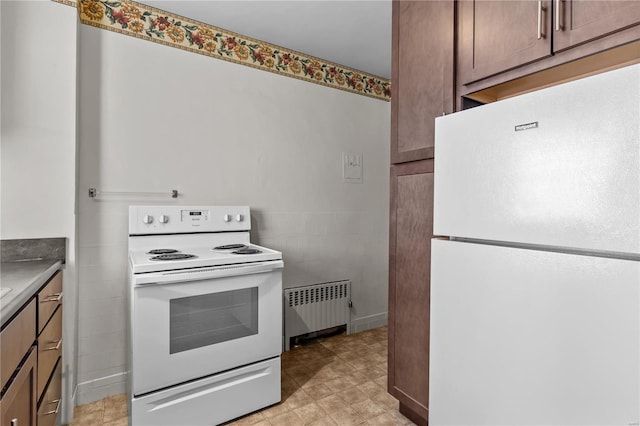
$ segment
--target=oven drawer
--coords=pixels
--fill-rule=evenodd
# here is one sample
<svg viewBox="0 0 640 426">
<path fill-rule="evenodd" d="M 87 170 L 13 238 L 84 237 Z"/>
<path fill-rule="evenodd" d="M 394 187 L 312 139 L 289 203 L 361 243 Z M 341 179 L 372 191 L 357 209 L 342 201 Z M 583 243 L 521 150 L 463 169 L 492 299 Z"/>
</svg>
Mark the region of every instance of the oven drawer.
<svg viewBox="0 0 640 426">
<path fill-rule="evenodd" d="M 62 309 L 58 309 L 54 314 L 51 320 L 47 325 L 41 334 L 38 339 L 38 397 L 39 399 L 58 359 L 61 355 L 62 351 Z"/>
<path fill-rule="evenodd" d="M 62 274 L 59 270 L 45 287 L 38 293 L 38 333 L 41 333 L 53 313 L 62 302 Z"/>
<path fill-rule="evenodd" d="M 177 386 L 141 397 L 134 397 L 132 401 L 132 415 L 131 424 L 138 426 L 204 425 L 219 424 L 276 403 L 281 400 L 280 374 L 280 357 L 271 359 Z"/>
</svg>

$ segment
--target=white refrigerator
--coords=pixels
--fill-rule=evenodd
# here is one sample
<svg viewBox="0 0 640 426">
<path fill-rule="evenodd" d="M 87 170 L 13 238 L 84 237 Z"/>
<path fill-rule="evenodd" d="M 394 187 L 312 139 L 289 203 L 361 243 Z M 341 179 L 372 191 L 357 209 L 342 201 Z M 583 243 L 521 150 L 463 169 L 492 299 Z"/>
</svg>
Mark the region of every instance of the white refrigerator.
<svg viewBox="0 0 640 426">
<path fill-rule="evenodd" d="M 449 115 L 436 119 L 434 214 L 434 238 L 432 242 L 429 425 L 639 425 L 640 414 L 640 65 L 634 65 Z"/>
</svg>

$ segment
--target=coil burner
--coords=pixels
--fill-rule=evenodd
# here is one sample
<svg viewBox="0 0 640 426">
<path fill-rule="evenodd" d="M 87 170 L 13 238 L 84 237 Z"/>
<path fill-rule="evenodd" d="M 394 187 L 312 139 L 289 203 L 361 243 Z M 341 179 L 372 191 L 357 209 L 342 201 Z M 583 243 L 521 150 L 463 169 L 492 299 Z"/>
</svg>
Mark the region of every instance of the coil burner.
<svg viewBox="0 0 640 426">
<path fill-rule="evenodd" d="M 176 253 L 179 251 L 175 249 L 152 249 L 154 250 L 150 250 L 147 254 L 156 255 L 167 254 Z"/>
<path fill-rule="evenodd" d="M 246 245 L 242 244 L 226 244 L 228 245 L 223 245 L 215 247 L 214 246 L 214 250 L 229 250 L 242 249 L 246 247 Z"/>
<path fill-rule="evenodd" d="M 255 254 L 261 253 L 261 250 L 256 249 L 247 247 L 248 248 L 244 248 L 231 252 L 234 254 L 246 255 Z"/>
<path fill-rule="evenodd" d="M 151 257 L 150 260 L 155 261 L 165 261 L 180 260 L 184 260 L 189 259 L 197 257 L 196 256 L 192 254 L 176 253 L 173 253 L 169 254 L 162 254 L 155 256 Z"/>
</svg>

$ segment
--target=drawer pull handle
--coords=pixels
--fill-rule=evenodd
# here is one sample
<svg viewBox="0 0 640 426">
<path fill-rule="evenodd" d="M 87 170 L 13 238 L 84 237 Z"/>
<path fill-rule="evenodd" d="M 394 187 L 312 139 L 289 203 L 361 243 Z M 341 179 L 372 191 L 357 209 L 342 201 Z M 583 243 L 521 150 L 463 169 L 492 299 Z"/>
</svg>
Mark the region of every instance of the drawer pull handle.
<svg viewBox="0 0 640 426">
<path fill-rule="evenodd" d="M 60 302 L 60 301 L 62 298 L 62 292 L 58 293 L 53 294 L 45 299 L 42 300 L 41 303 L 50 302 Z"/>
<path fill-rule="evenodd" d="M 55 410 L 49 411 L 50 412 L 45 412 L 44 415 L 58 414 L 61 402 L 61 399 L 57 399 L 49 402 L 46 404 L 51 404 L 55 403 L 57 404 Z"/>
<path fill-rule="evenodd" d="M 18 426 L 18 420 L 19 419 L 15 418 L 11 420 L 11 426 Z"/>
<path fill-rule="evenodd" d="M 51 343 L 56 343 L 56 345 L 43 349 L 43 351 L 58 350 L 59 350 L 62 343 L 62 339 L 58 339 L 60 340 L 48 342 Z"/>
</svg>

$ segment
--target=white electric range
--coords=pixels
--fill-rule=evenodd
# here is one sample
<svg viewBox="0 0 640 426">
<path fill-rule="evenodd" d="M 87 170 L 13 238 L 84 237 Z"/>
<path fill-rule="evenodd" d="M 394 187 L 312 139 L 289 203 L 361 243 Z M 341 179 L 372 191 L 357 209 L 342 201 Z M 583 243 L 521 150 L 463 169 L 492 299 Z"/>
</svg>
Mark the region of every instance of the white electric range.
<svg viewBox="0 0 640 426">
<path fill-rule="evenodd" d="M 129 383 L 130 417 L 132 425 L 209 425 L 222 423 L 280 401 L 280 356 L 282 348 L 282 253 L 250 243 L 251 220 L 249 206 L 173 206 L 131 206 L 129 228 L 130 326 L 130 378 Z"/>
</svg>

